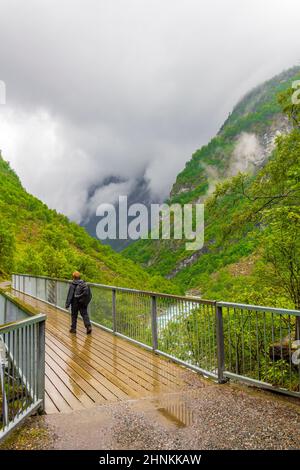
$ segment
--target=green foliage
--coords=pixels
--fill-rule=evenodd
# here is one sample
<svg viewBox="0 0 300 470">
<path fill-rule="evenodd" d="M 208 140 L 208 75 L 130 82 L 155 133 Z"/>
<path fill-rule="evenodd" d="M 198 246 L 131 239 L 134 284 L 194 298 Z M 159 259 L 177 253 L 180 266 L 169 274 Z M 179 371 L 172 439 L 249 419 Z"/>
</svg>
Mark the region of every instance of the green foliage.
<svg viewBox="0 0 300 470">
<path fill-rule="evenodd" d="M 288 378 L 289 370 L 289 366 L 288 362 L 283 359 L 274 362 L 269 359 L 262 358 L 262 379 L 263 381 L 271 383 L 275 385 L 280 385 L 285 382 Z"/>
<path fill-rule="evenodd" d="M 285 114 L 287 114 L 290 119 L 296 127 L 300 128 L 300 108 L 299 104 L 295 104 L 293 98 L 293 97 L 295 93 L 295 89 L 291 87 L 286 90 L 279 95 L 279 100 L 278 100 Z M 300 78 L 300 77 L 297 77 L 299 82 Z M 300 93 L 297 93 L 297 99 L 299 94 Z"/>
<path fill-rule="evenodd" d="M 2 275 L 9 272 L 13 269 L 14 263 L 15 239 L 12 227 L 4 220 L 0 219 L 0 274 L 2 271 Z"/>
<path fill-rule="evenodd" d="M 300 220 L 299 207 L 295 209 L 295 213 L 291 209 L 293 208 L 279 207 L 267 214 L 265 220 L 268 224 L 264 232 L 262 239 L 262 243 L 264 247 L 263 256 L 272 269 L 273 278 L 278 284 L 282 286 L 286 293 L 292 300 L 296 309 L 300 309 Z"/>
</svg>

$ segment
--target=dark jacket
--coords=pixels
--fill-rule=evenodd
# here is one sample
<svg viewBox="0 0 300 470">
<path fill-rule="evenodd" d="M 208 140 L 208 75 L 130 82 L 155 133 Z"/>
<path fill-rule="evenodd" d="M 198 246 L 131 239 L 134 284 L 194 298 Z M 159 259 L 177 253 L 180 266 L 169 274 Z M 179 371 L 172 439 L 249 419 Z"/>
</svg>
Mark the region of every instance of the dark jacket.
<svg viewBox="0 0 300 470">
<path fill-rule="evenodd" d="M 71 284 L 69 288 L 68 294 L 66 302 L 66 309 L 67 309 L 73 304 L 75 299 L 74 294 L 75 296 L 75 291 L 78 285 L 82 284 L 85 282 L 82 280 L 74 280 Z"/>
</svg>

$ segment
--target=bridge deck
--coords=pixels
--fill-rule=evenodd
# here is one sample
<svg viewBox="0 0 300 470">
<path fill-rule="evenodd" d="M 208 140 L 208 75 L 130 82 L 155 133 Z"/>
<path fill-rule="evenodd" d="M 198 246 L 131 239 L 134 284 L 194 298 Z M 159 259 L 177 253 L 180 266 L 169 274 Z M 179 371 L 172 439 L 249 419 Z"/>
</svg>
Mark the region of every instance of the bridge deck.
<svg viewBox="0 0 300 470">
<path fill-rule="evenodd" d="M 69 334 L 70 319 L 68 314 L 32 297 L 13 291 L 14 295 L 26 303 L 35 307 L 47 315 L 46 328 L 46 357 L 45 382 L 46 390 L 45 405 L 47 414 L 83 409 L 107 402 L 153 396 L 162 393 L 178 391 L 184 387 L 188 376 L 192 373 L 177 365 L 97 327 L 94 327 L 92 335 L 87 336 L 81 319 L 79 318 L 77 336 Z"/>
</svg>

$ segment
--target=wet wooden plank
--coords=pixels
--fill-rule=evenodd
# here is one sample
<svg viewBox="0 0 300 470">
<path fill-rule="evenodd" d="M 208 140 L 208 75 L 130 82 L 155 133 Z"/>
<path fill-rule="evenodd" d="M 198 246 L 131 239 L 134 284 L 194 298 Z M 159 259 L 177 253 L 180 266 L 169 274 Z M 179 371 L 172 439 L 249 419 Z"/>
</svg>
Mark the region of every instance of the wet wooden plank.
<svg viewBox="0 0 300 470">
<path fill-rule="evenodd" d="M 52 370 L 50 366 L 46 363 L 45 366 L 45 374 L 46 376 L 60 393 L 63 397 L 64 399 L 72 410 L 80 410 L 84 408 L 82 404 L 75 394 L 74 394 L 57 374 Z"/>
<path fill-rule="evenodd" d="M 129 396 L 122 390 L 117 387 L 113 383 L 109 382 L 103 374 L 99 373 L 97 369 L 91 364 L 82 359 L 79 355 L 74 355 L 70 349 L 56 338 L 56 337 L 51 335 L 51 339 L 57 347 L 63 351 L 67 356 L 73 360 L 80 366 L 88 372 L 98 381 L 98 389 L 101 394 L 108 400 L 123 399 Z"/>
<path fill-rule="evenodd" d="M 54 343 L 49 340 L 49 334 L 46 340 L 46 346 L 48 355 L 52 357 L 55 362 L 61 366 L 79 385 L 96 404 L 103 404 L 106 400 L 100 392 L 101 388 L 101 384 L 93 378 L 93 376 L 66 355 L 63 351 L 58 349 Z"/>
<path fill-rule="evenodd" d="M 163 392 L 169 390 L 170 386 L 166 387 L 164 383 L 157 378 L 153 372 L 150 375 L 149 371 L 141 371 L 137 366 L 137 362 L 133 364 L 125 361 L 122 353 L 118 349 L 118 345 L 114 345 L 109 349 L 104 345 L 101 346 L 96 342 L 94 337 L 87 337 L 78 332 L 76 338 L 76 346 L 82 348 L 83 353 L 87 355 L 92 361 L 106 368 L 109 373 L 113 372 L 120 379 L 134 390 L 141 392 L 145 389 L 152 392 L 154 388 Z M 69 333 L 66 332 L 63 341 L 70 345 Z M 49 324 L 52 324 L 49 318 Z"/>
<path fill-rule="evenodd" d="M 46 375 L 45 377 L 45 381 L 46 393 L 50 398 L 53 403 L 54 403 L 56 407 L 59 412 L 70 412 L 73 410 L 72 409 L 68 404 L 61 394 Z"/>
<path fill-rule="evenodd" d="M 95 352 L 95 351 L 91 346 L 92 338 L 90 337 L 86 338 L 86 342 L 80 340 L 73 336 L 63 333 L 55 327 L 49 322 L 48 327 L 52 333 L 54 333 L 59 340 L 71 350 L 71 352 L 93 366 L 99 372 L 110 382 L 123 391 L 132 397 L 139 397 L 141 393 L 147 390 L 141 386 L 137 381 L 136 377 L 130 377 L 123 371 L 121 369 L 117 362 L 115 364 Z"/>
<path fill-rule="evenodd" d="M 46 363 L 59 378 L 64 384 L 84 407 L 91 407 L 94 403 L 94 402 L 79 385 L 79 381 L 72 378 L 65 372 L 64 368 L 60 366 L 59 362 L 57 360 L 53 360 L 49 354 L 46 354 Z"/>
<path fill-rule="evenodd" d="M 46 390 L 45 397 L 45 410 L 46 414 L 53 414 L 59 412 L 58 408 L 55 405 L 49 395 L 47 391 Z"/>
</svg>

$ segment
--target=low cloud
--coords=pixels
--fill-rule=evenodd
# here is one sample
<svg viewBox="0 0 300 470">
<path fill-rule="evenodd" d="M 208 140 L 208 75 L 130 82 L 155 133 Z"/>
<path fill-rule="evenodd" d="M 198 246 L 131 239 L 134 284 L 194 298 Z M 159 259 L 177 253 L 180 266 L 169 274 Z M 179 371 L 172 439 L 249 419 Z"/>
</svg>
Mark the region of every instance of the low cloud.
<svg viewBox="0 0 300 470">
<path fill-rule="evenodd" d="M 253 86 L 298 62 L 300 43 L 298 23 L 300 5 L 297 0 L 286 0 L 284 10 L 280 1 L 274 0 L 230 0 L 224 1 L 172 0 L 134 0 L 109 2 L 105 0 L 26 0 L 2 0 L 0 22 L 0 79 L 6 83 L 6 106 L 0 106 L 0 148 L 20 176 L 26 188 L 45 202 L 78 222 L 85 220 L 105 198 L 116 199 L 121 191 L 132 191 L 137 181 L 146 180 L 153 199 L 159 201 L 167 196 L 178 172 L 182 169 L 192 153 L 215 134 L 238 99 Z M 241 142 L 238 152 L 248 153 L 253 143 Z"/>
<path fill-rule="evenodd" d="M 256 135 L 252 133 L 242 132 L 237 141 L 234 149 L 228 174 L 231 176 L 233 176 L 240 172 L 248 172 L 254 170 L 255 166 L 262 162 L 264 155 L 264 150 L 261 145 Z"/>
</svg>

